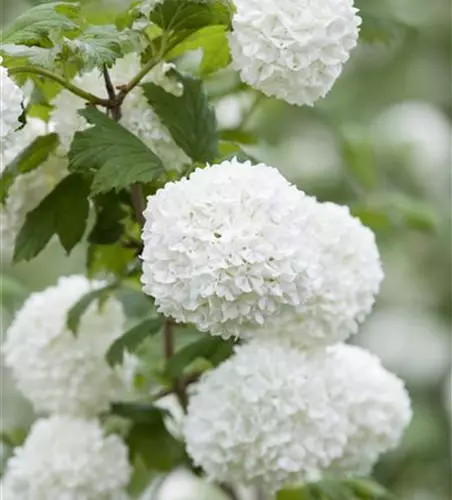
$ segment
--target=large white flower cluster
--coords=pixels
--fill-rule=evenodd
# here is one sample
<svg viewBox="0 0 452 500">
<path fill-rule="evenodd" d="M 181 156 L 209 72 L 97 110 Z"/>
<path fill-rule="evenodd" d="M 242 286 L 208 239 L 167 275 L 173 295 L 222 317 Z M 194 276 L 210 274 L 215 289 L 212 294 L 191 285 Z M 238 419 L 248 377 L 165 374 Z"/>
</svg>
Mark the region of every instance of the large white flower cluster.
<svg viewBox="0 0 452 500">
<path fill-rule="evenodd" d="M 107 409 L 112 401 L 119 397 L 122 391 L 121 377 L 108 366 L 104 359 L 105 353 L 112 342 L 122 334 L 125 318 L 122 306 L 115 298 L 109 298 L 101 307 L 96 303 L 91 304 L 81 318 L 76 337 L 66 326 L 67 314 L 80 298 L 92 290 L 102 286 L 103 282 L 91 282 L 83 276 L 61 277 L 57 285 L 31 295 L 18 312 L 7 332 L 7 338 L 3 346 L 6 364 L 11 370 L 19 388 L 30 400 L 38 412 L 56 413 L 86 416 L 93 416 Z"/>
<path fill-rule="evenodd" d="M 66 161 L 52 154 L 38 169 L 18 176 L 10 187 L 5 203 L 0 205 L 0 248 L 2 261 L 6 262 L 11 259 L 13 252 L 15 239 L 25 220 L 27 213 L 35 208 L 53 188 L 66 173 Z M 11 161 L 39 136 L 50 132 L 52 126 L 36 118 L 27 118 L 27 124 L 21 129 L 12 133 L 3 141 L 0 156 L 0 173 L 4 170 Z"/>
<path fill-rule="evenodd" d="M 1 141 L 20 126 L 19 118 L 23 112 L 22 103 L 24 96 L 22 91 L 13 80 L 9 77 L 7 69 L 1 65 L 3 60 L 0 56 L 0 139 Z"/>
<path fill-rule="evenodd" d="M 139 85 L 128 94 L 121 107 L 121 124 L 141 139 L 163 162 L 168 169 L 177 170 L 190 161 L 183 151 L 177 146 L 168 130 L 162 123 L 149 104 L 141 87 Z M 87 121 L 77 113 L 85 107 L 85 101 L 67 90 L 63 90 L 51 101 L 54 108 L 51 113 L 51 118 L 60 136 L 63 153 L 68 151 L 74 135 L 76 131 L 83 130 L 88 127 Z M 114 86 L 127 84 L 140 70 L 139 58 L 137 54 L 130 54 L 117 61 L 110 71 L 110 76 Z M 142 82 L 151 82 L 176 95 L 181 95 L 183 91 L 183 85 L 166 74 L 174 65 L 167 63 L 161 63 L 148 73 Z M 108 97 L 103 77 L 98 70 L 94 70 L 76 77 L 73 82 L 85 90 L 104 98 Z"/>
<path fill-rule="evenodd" d="M 291 104 L 310 105 L 328 93 L 341 72 L 344 64 L 348 59 L 351 51 L 357 43 L 361 20 L 351 0 L 235 0 L 236 12 L 233 18 L 233 31 L 229 38 L 234 67 L 239 70 L 243 81 L 268 95 L 283 99 Z"/>
<path fill-rule="evenodd" d="M 329 361 L 330 369 L 327 376 L 331 394 L 335 394 L 335 403 L 348 418 L 348 439 L 342 455 L 332 463 L 331 470 L 343 474 L 359 476 L 369 474 L 381 454 L 393 449 L 398 445 L 405 429 L 411 420 L 412 414 L 409 396 L 402 381 L 395 375 L 384 369 L 378 357 L 359 347 L 341 344 L 328 348 L 327 357 Z"/>
<path fill-rule="evenodd" d="M 275 342 L 270 343 L 254 341 L 248 345 L 238 348 L 234 356 L 201 379 L 191 397 L 185 427 L 187 449 L 197 465 L 201 465 L 210 478 L 222 481 L 229 481 L 233 483 L 262 484 L 274 492 L 287 484 L 317 480 L 322 469 L 341 455 L 347 436 L 347 416 L 336 411 L 328 392 L 326 372 L 335 368 L 328 364 L 323 352 L 304 352 L 284 347 Z"/>
<path fill-rule="evenodd" d="M 274 336 L 277 329 L 281 339 L 302 347 L 326 344 L 343 340 L 357 330 L 357 324 L 370 312 L 383 275 L 373 233 L 351 216 L 347 208 L 328 203 L 319 203 L 288 183 L 277 170 L 262 164 L 254 166 L 234 160 L 203 169 L 198 169 L 187 179 L 168 184 L 149 199 L 145 215 L 143 263 L 143 280 L 145 292 L 153 296 L 161 312 L 172 317 L 177 321 L 194 323 L 200 330 L 224 337 L 261 338 Z"/>
<path fill-rule="evenodd" d="M 38 420 L 33 426 L 23 446 L 15 449 L 14 454 L 7 464 L 1 487 L 3 500 L 127 500 L 125 489 L 131 474 L 127 448 L 119 436 L 112 435 L 106 436 L 96 420 L 86 420 L 63 416 L 53 416 L 47 419 Z"/>
<path fill-rule="evenodd" d="M 142 255 L 144 291 L 154 297 L 160 311 L 180 322 L 193 322 L 200 330 L 227 337 L 243 335 L 279 318 L 286 308 L 292 308 L 304 303 L 311 297 L 317 274 L 315 246 L 309 244 L 309 226 L 315 203 L 285 180 L 277 170 L 261 164 L 252 167 L 249 162 L 241 163 L 234 159 L 205 169 L 198 169 L 187 179 L 168 184 L 154 196 L 149 197 L 143 234 L 144 250 Z"/>
<path fill-rule="evenodd" d="M 188 451 L 197 465 L 201 466 L 211 479 L 236 483 L 263 485 L 273 491 L 305 481 L 318 480 L 324 472 L 351 475 L 368 473 L 380 454 L 396 446 L 411 417 L 409 398 L 400 380 L 384 370 L 374 356 L 358 348 L 344 345 L 338 345 L 323 349 L 305 351 L 279 345 L 277 341 L 265 342 L 254 341 L 249 344 L 238 348 L 235 355 L 200 380 L 191 397 L 184 429 Z"/>
</svg>

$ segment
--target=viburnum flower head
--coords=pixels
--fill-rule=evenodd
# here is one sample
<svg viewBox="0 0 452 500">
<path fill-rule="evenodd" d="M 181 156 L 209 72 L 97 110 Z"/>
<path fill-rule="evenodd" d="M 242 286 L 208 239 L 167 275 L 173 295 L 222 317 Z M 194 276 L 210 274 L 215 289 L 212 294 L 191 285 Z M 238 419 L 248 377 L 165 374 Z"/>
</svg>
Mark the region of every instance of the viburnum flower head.
<svg viewBox="0 0 452 500">
<path fill-rule="evenodd" d="M 22 90 L 17 85 L 9 76 L 6 68 L 2 66 L 3 57 L 0 57 L 0 139 L 1 141 L 20 126 L 19 117 L 23 114 L 22 103 L 24 96 Z"/>
<path fill-rule="evenodd" d="M 359 33 L 360 18 L 352 0 L 235 0 L 236 12 L 233 18 L 233 31 L 229 38 L 234 67 L 240 71 L 242 80 L 267 95 L 276 97 L 297 105 L 311 105 L 329 92 L 342 70 L 344 63 L 349 59 L 350 51 L 356 46 Z"/>
<path fill-rule="evenodd" d="M 283 340 L 294 346 L 304 348 L 341 342 L 351 335 L 357 333 L 359 325 L 371 311 L 383 277 L 380 257 L 373 232 L 362 224 L 359 220 L 351 215 L 347 207 L 328 202 L 316 204 L 312 212 L 310 221 L 311 225 L 309 233 L 314 240 L 318 253 L 319 265 L 321 269 L 320 279 L 316 280 L 313 293 L 307 301 L 281 315 L 277 331 L 273 328 L 264 328 L 260 333 L 261 337 L 267 336 L 272 337 L 276 334 Z"/>
<path fill-rule="evenodd" d="M 241 163 L 235 159 L 202 169 L 198 169 L 187 178 L 169 184 L 148 199 L 148 204 L 144 214 L 146 221 L 143 232 L 144 249 L 142 254 L 144 291 L 154 297 L 160 312 L 172 317 L 178 322 L 194 323 L 201 330 L 227 338 L 233 336 L 244 336 L 265 324 L 270 325 L 287 309 L 291 310 L 308 299 L 316 273 L 316 251 L 309 243 L 307 228 L 315 200 L 308 197 L 287 182 L 277 170 L 262 164 L 251 166 L 250 162 Z"/>
<path fill-rule="evenodd" d="M 121 107 L 121 124 L 137 136 L 158 156 L 169 169 L 176 170 L 190 161 L 183 151 L 177 146 L 168 130 L 162 123 L 148 102 L 141 87 L 137 86 L 127 95 Z M 85 129 L 89 126 L 87 122 L 78 112 L 86 106 L 85 101 L 67 90 L 63 90 L 50 102 L 54 107 L 51 113 L 51 117 L 60 136 L 63 152 L 68 152 L 74 135 L 76 131 Z M 109 70 L 113 85 L 127 84 L 140 70 L 139 57 L 135 54 L 130 54 L 116 61 L 115 65 Z M 143 80 L 143 82 L 152 82 L 171 94 L 182 95 L 183 87 L 181 83 L 166 74 L 175 66 L 169 63 L 162 63 L 153 68 Z M 103 98 L 108 98 L 103 77 L 98 70 L 94 70 L 76 77 L 74 81 L 78 86 Z"/>
<path fill-rule="evenodd" d="M 131 468 L 128 462 L 128 450 L 121 438 L 115 435 L 106 436 L 97 421 L 55 415 L 47 419 L 36 420 L 24 444 L 14 450 L 14 455 L 9 459 L 3 479 L 2 490 L 5 495 L 4 500 L 126 500 L 125 488 L 130 478 Z"/>
<path fill-rule="evenodd" d="M 7 338 L 3 346 L 6 364 L 11 370 L 19 388 L 39 412 L 59 413 L 86 416 L 96 415 L 108 409 L 110 403 L 122 393 L 121 377 L 109 367 L 104 359 L 105 353 L 113 341 L 123 333 L 125 317 L 122 306 L 115 298 L 109 298 L 101 306 L 96 302 L 90 305 L 81 318 L 76 337 L 66 326 L 68 312 L 82 297 L 91 291 L 105 285 L 99 281 L 91 282 L 83 276 L 60 277 L 57 285 L 31 295 L 18 312 L 7 332 Z"/>
<path fill-rule="evenodd" d="M 337 412 L 331 403 L 327 385 L 327 372 L 334 369 L 322 349 L 302 351 L 285 347 L 276 342 L 254 341 L 237 349 L 235 355 L 212 371 L 204 375 L 193 390 L 184 427 L 188 453 L 197 465 L 203 468 L 209 478 L 222 482 L 239 483 L 264 486 L 272 491 L 304 482 L 318 480 L 323 470 L 329 466 L 333 460 L 341 455 L 347 438 L 348 426 L 345 414 Z"/>
<path fill-rule="evenodd" d="M 330 470 L 341 475 L 357 476 L 369 474 L 381 455 L 397 447 L 407 426 L 411 422 L 412 413 L 409 396 L 402 381 L 383 367 L 378 357 L 359 347 L 343 344 L 327 347 L 330 367 L 335 367 L 328 372 L 327 383 L 331 394 L 336 401 L 332 404 L 339 412 L 347 415 L 349 425 L 347 442 L 342 455 L 332 463 Z"/>
<path fill-rule="evenodd" d="M 48 159 L 41 165 L 36 170 L 17 176 L 10 187 L 4 204 L 0 204 L 0 249 L 3 262 L 9 261 L 13 254 L 15 239 L 25 221 L 27 213 L 34 209 L 67 173 L 66 161 L 51 154 Z M 17 156 L 39 136 L 51 132 L 51 126 L 36 118 L 27 118 L 27 123 L 23 128 L 10 134 L 3 140 L 0 155 L 0 170 L 3 171 L 12 160 Z"/>
</svg>

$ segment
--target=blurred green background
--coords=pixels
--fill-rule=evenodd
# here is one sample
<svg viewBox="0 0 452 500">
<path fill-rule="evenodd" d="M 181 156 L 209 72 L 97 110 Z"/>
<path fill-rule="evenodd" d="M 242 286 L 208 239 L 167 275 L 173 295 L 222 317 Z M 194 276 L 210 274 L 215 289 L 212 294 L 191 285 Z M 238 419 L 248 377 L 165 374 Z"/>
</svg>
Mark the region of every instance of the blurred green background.
<svg viewBox="0 0 452 500">
<path fill-rule="evenodd" d="M 222 90 L 233 77 L 226 72 L 212 79 L 207 88 L 216 96 L 218 120 L 221 127 L 232 128 L 243 122 L 250 136 L 243 148 L 258 159 L 277 167 L 303 190 L 324 200 L 346 203 L 376 232 L 385 267 L 386 278 L 374 312 L 354 341 L 382 356 L 384 364 L 405 379 L 413 401 L 414 419 L 400 448 L 383 459 L 376 469 L 375 476 L 402 500 L 447 500 L 451 498 L 451 280 L 451 124 L 452 114 L 450 70 L 451 53 L 450 0 L 399 0 L 381 1 L 361 0 L 358 5 L 370 13 L 366 29 L 366 40 L 373 39 L 373 43 L 362 42 L 355 51 L 342 76 L 328 97 L 313 108 L 295 108 L 274 100 L 254 101 L 254 96 L 240 92 L 223 97 Z M 84 250 L 80 247 L 67 259 L 58 244 L 54 244 L 30 264 L 2 268 L 1 293 L 1 326 L 4 333 L 14 313 L 28 293 L 54 283 L 59 275 L 84 271 Z M 1 425 L 3 429 L 27 425 L 33 417 L 29 407 L 16 392 L 7 374 L 2 371 Z M 128 1 L 87 2 L 87 7 L 98 19 L 126 6 Z M 5 24 L 32 3 L 25 0 L 1 0 L 2 19 Z M 201 500 L 201 493 L 189 497 L 185 486 L 167 492 L 163 500 Z M 215 500 L 210 492 L 205 499 Z"/>
</svg>

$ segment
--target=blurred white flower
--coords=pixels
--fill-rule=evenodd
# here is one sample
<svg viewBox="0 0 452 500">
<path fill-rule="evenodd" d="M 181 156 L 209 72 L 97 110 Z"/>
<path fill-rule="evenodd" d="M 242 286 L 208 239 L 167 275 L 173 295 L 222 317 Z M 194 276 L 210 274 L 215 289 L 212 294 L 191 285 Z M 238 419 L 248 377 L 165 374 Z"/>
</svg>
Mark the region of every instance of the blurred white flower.
<svg viewBox="0 0 452 500">
<path fill-rule="evenodd" d="M 452 131 L 451 124 L 445 115 L 437 108 L 428 102 L 416 101 L 406 101 L 394 105 L 387 109 L 379 116 L 375 120 L 372 126 L 372 135 L 379 150 L 406 153 L 415 173 L 429 193 L 436 197 L 439 193 L 443 198 L 449 195 L 451 152 L 450 146 L 452 138 Z"/>
<path fill-rule="evenodd" d="M 128 450 L 121 438 L 115 435 L 105 436 L 98 422 L 55 415 L 49 418 L 36 421 L 31 430 L 23 446 L 15 449 L 13 457 L 8 461 L 2 485 L 3 500 L 126 500 L 125 489 L 131 474 L 131 470 L 128 460 Z"/>
<path fill-rule="evenodd" d="M 215 109 L 218 128 L 221 129 L 233 129 L 239 127 L 245 114 L 251 109 L 256 98 L 253 94 L 246 92 L 242 92 L 236 94 L 228 95 L 219 99 L 215 105 Z"/>
<path fill-rule="evenodd" d="M 0 247 L 2 262 L 9 262 L 13 254 L 15 239 L 25 221 L 27 213 L 37 207 L 67 172 L 66 161 L 51 154 L 46 161 L 35 170 L 17 177 L 9 189 L 5 204 L 0 204 Z M 33 118 L 27 118 L 27 124 L 21 129 L 12 133 L 3 141 L 0 156 L 0 168 L 2 172 L 8 164 L 38 137 L 51 132 L 51 126 L 39 119 Z"/>
<path fill-rule="evenodd" d="M 351 216 L 348 208 L 331 203 L 317 203 L 310 216 L 312 222 L 309 232 L 315 240 L 321 270 L 320 278 L 314 281 L 315 286 L 311 296 L 307 301 L 298 305 L 291 310 L 286 309 L 279 319 L 276 329 L 270 326 L 260 332 L 261 336 L 277 336 L 297 347 L 307 347 L 330 344 L 342 341 L 358 331 L 358 326 L 371 311 L 383 277 L 380 259 L 373 232 L 362 224 L 357 218 Z"/>
<path fill-rule="evenodd" d="M 109 298 L 100 308 L 98 303 L 93 303 L 82 316 L 76 337 L 66 326 L 67 314 L 70 309 L 85 294 L 104 285 L 104 282 L 91 282 L 83 276 L 60 277 L 57 285 L 31 295 L 16 315 L 7 332 L 7 338 L 3 346 L 6 364 L 11 370 L 19 388 L 31 401 L 37 411 L 79 415 L 95 415 L 107 409 L 111 401 L 119 397 L 123 389 L 118 373 L 112 370 L 104 359 L 105 352 L 113 341 L 122 334 L 125 318 L 122 306 L 115 298 Z"/>
<path fill-rule="evenodd" d="M 368 349 L 380 357 L 385 367 L 394 372 L 411 383 L 418 385 L 436 385 L 446 373 L 450 360 L 450 332 L 448 326 L 442 322 L 440 318 L 429 312 L 418 309 L 402 308 L 386 308 L 372 315 L 356 338 L 358 344 Z"/>
<path fill-rule="evenodd" d="M 327 386 L 328 372 L 336 369 L 323 350 L 302 351 L 283 347 L 277 342 L 254 342 L 236 349 L 234 356 L 209 373 L 205 374 L 194 388 L 190 401 L 185 424 L 185 434 L 188 452 L 196 464 L 202 467 L 209 478 L 225 482 L 261 485 L 273 492 L 283 487 L 320 478 L 323 469 L 342 454 L 348 433 L 347 415 L 336 411 Z"/>
<path fill-rule="evenodd" d="M 356 46 L 361 20 L 351 0 L 305 0 L 301 1 L 285 0 L 235 0 L 236 12 L 233 18 L 233 31 L 230 37 L 230 46 L 235 69 L 239 70 L 243 81 L 268 95 L 283 99 L 291 104 L 304 105 L 312 105 L 320 98 L 327 94 L 340 74 L 344 63 L 348 60 L 351 50 Z"/>
<path fill-rule="evenodd" d="M 6 68 L 1 65 L 3 60 L 0 56 L 0 141 L 1 141 L 20 126 L 19 117 L 23 114 L 22 103 L 24 97 L 23 92 L 9 76 Z"/>
<path fill-rule="evenodd" d="M 394 375 L 384 369 L 376 356 L 358 347 L 344 344 L 327 347 L 327 356 L 330 369 L 327 374 L 327 382 L 333 407 L 348 418 L 348 436 L 346 445 L 341 456 L 335 460 L 331 466 L 332 472 L 353 476 L 368 475 L 381 455 L 397 447 L 407 426 L 411 422 L 412 413 L 409 396 L 402 381 Z"/>
<path fill-rule="evenodd" d="M 176 170 L 189 161 L 184 152 L 177 146 L 168 130 L 162 123 L 149 104 L 141 87 L 138 86 L 128 94 L 121 107 L 122 116 L 120 122 L 123 126 L 139 137 L 163 162 L 168 169 Z M 74 135 L 76 131 L 83 130 L 88 127 L 86 120 L 77 113 L 84 108 L 86 103 L 81 98 L 64 89 L 51 101 L 54 108 L 51 113 L 51 118 L 59 134 L 64 152 L 68 151 Z M 122 59 L 117 60 L 115 64 L 109 71 L 114 86 L 125 84 L 133 78 L 140 70 L 140 64 L 137 54 L 130 54 Z M 179 96 L 183 91 L 182 84 L 166 74 L 175 66 L 168 63 L 161 63 L 148 73 L 142 82 L 152 82 L 169 92 Z M 108 98 L 103 78 L 97 69 L 79 76 L 73 80 L 78 86 L 100 97 Z"/>
<path fill-rule="evenodd" d="M 201 330 L 227 338 L 233 336 L 248 337 L 265 323 L 270 326 L 286 308 L 290 310 L 309 299 L 316 275 L 317 250 L 309 244 L 308 230 L 312 209 L 316 202 L 287 182 L 277 170 L 263 164 L 252 166 L 249 162 L 241 163 L 235 159 L 203 169 L 197 169 L 189 178 L 168 184 L 149 199 L 145 214 L 146 222 L 143 233 L 144 249 L 142 254 L 144 291 L 154 297 L 159 310 L 177 321 L 194 323 Z"/>
</svg>

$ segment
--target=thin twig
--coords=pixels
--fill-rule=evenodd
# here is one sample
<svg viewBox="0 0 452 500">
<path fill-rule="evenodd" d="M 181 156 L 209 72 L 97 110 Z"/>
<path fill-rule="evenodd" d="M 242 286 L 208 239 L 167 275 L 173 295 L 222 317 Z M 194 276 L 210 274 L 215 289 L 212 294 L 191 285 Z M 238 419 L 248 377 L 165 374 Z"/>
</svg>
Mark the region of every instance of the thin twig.
<svg viewBox="0 0 452 500">
<path fill-rule="evenodd" d="M 187 375 L 180 380 L 180 383 L 182 387 L 186 390 L 188 386 L 198 381 L 202 374 L 202 372 L 195 372 Z M 171 389 L 163 389 L 157 393 L 155 394 L 154 399 L 157 400 L 164 397 L 174 393 L 174 388 L 169 388 Z"/>
<path fill-rule="evenodd" d="M 122 113 L 121 112 L 121 104 L 118 100 L 111 78 L 106 65 L 103 65 L 102 71 L 107 92 L 108 95 L 111 102 L 114 103 L 109 109 L 112 119 L 118 122 L 120 121 Z"/>
<path fill-rule="evenodd" d="M 25 73 L 34 74 L 45 77 L 54 81 L 64 87 L 71 92 L 85 100 L 91 104 L 96 105 L 100 105 L 106 107 L 111 107 L 113 103 L 108 99 L 103 99 L 80 88 L 56 74 L 42 68 L 30 66 L 23 66 L 19 67 L 8 69 L 9 74 L 12 75 Z"/>
</svg>

